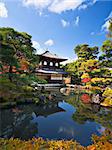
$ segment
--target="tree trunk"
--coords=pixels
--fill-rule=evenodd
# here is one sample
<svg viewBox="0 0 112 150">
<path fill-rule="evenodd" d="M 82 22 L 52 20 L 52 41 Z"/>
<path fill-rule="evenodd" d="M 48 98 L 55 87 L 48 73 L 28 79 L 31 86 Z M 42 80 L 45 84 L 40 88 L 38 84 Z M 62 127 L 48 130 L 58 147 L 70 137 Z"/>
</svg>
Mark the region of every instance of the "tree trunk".
<svg viewBox="0 0 112 150">
<path fill-rule="evenodd" d="M 9 79 L 12 83 L 12 66 L 10 66 L 9 71 Z"/>
</svg>

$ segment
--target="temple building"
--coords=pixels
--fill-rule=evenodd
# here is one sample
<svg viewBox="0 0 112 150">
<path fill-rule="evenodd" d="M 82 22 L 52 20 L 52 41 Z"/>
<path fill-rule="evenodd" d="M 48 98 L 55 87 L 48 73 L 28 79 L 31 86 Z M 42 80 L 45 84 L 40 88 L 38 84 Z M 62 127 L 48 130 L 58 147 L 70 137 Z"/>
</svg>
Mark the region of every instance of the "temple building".
<svg viewBox="0 0 112 150">
<path fill-rule="evenodd" d="M 61 83 L 59 84 L 63 83 L 64 78 L 67 74 L 67 72 L 65 72 L 63 68 L 60 67 L 60 63 L 67 60 L 68 59 L 59 57 L 55 54 L 53 54 L 48 51 L 44 52 L 43 54 L 39 55 L 40 59 L 40 61 L 39 65 L 36 69 L 37 76 L 38 76 L 42 79 L 44 79 L 48 81 L 48 83 Z"/>
</svg>

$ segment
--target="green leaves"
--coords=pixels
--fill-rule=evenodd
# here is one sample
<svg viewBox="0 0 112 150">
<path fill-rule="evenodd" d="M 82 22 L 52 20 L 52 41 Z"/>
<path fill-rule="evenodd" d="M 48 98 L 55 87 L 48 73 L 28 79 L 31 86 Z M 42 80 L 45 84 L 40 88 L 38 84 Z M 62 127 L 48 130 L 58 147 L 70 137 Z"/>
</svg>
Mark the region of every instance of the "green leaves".
<svg viewBox="0 0 112 150">
<path fill-rule="evenodd" d="M 112 65 L 112 41 L 108 40 L 104 41 L 102 46 L 101 49 L 101 50 L 103 53 L 99 58 L 100 62 L 101 60 L 101 65 L 106 67 L 110 67 L 111 69 Z"/>
<path fill-rule="evenodd" d="M 24 32 L 19 32 L 15 30 L 12 28 L 0 28 L 0 47 L 1 45 L 0 52 L 0 59 L 3 67 L 4 66 L 8 66 L 10 67 L 9 71 L 11 75 L 13 72 L 13 67 L 16 67 L 17 72 L 18 72 L 17 68 L 22 67 L 21 60 L 24 58 L 28 63 L 29 64 L 25 67 L 28 69 L 26 70 L 30 72 L 30 73 L 34 71 L 35 68 L 39 62 L 39 59 L 37 55 L 35 55 L 35 50 L 32 46 L 31 36 L 28 34 Z M 11 78 L 11 76 L 8 77 Z"/>
<path fill-rule="evenodd" d="M 89 47 L 89 45 L 85 44 L 80 44 L 82 45 L 77 45 L 74 49 L 75 53 L 77 54 L 78 58 L 82 58 L 84 60 L 93 59 L 97 58 L 97 56 L 99 52 L 98 51 L 98 47 L 94 46 L 96 47 Z"/>
</svg>

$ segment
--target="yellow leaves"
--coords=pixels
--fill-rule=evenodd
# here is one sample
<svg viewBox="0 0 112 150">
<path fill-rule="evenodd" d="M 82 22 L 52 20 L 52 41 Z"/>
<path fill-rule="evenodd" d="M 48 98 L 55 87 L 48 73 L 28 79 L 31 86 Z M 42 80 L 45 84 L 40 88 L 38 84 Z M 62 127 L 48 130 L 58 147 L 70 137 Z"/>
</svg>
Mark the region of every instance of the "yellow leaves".
<svg viewBox="0 0 112 150">
<path fill-rule="evenodd" d="M 20 66 L 21 66 L 20 70 L 28 70 L 28 67 L 30 63 L 24 58 L 23 58 L 21 59 L 20 60 Z"/>
<path fill-rule="evenodd" d="M 22 89 L 27 92 L 30 92 L 34 89 L 30 86 L 22 86 Z"/>
<path fill-rule="evenodd" d="M 53 140 L 49 141 L 46 141 L 41 138 L 33 138 L 32 140 L 24 141 L 17 139 L 12 139 L 12 138 L 8 140 L 6 139 L 0 139 L 0 150 L 4 149 L 11 150 L 38 150 L 42 149 L 49 150 L 72 150 L 70 149 L 77 150 L 83 150 L 86 149 L 75 141 L 70 140 L 70 141 L 61 140 L 57 141 Z"/>
<path fill-rule="evenodd" d="M 92 59 L 82 62 L 80 67 L 79 70 L 82 70 L 84 73 L 84 71 L 89 72 L 98 68 L 99 64 L 98 65 L 98 60 L 95 60 Z"/>
<path fill-rule="evenodd" d="M 103 78 L 92 78 L 91 81 L 92 83 L 101 82 Z"/>
<path fill-rule="evenodd" d="M 109 142 L 110 139 L 111 141 L 112 133 L 112 132 L 108 130 L 105 130 L 103 134 L 101 136 L 93 135 L 92 136 L 93 145 L 87 147 L 87 150 L 92 150 L 90 149 L 95 147 L 95 150 L 111 150 L 112 146 L 112 143 Z"/>
<path fill-rule="evenodd" d="M 107 107 L 108 106 L 112 107 L 112 98 L 110 97 L 106 97 L 102 103 L 100 105 Z"/>
<path fill-rule="evenodd" d="M 112 144 L 108 142 L 108 135 L 103 135 L 100 137 L 99 137 L 95 135 L 92 137 L 94 144 L 90 145 L 86 147 L 81 146 L 80 144 L 75 141 L 71 140 L 70 141 L 60 140 L 57 141 L 53 140 L 50 141 L 46 140 L 48 141 L 41 139 L 43 138 L 32 138 L 32 139 L 27 141 L 23 141 L 19 139 L 14 139 L 12 138 L 8 140 L 9 139 L 0 139 L 0 150 L 6 149 L 9 150 L 39 150 L 43 149 L 48 150 L 95 150 L 99 149 L 104 150 L 102 149 L 109 150 L 110 150 L 112 146 Z"/>
<path fill-rule="evenodd" d="M 84 73 L 81 77 L 81 79 L 87 78 L 91 78 L 90 77 L 88 73 Z"/>
<path fill-rule="evenodd" d="M 53 149 L 58 150 L 58 149 L 61 150 L 70 150 L 71 148 L 71 146 L 72 148 L 75 142 L 71 141 L 73 140 L 69 141 L 59 140 L 61 141 L 50 141 L 48 142 L 49 146 L 49 150 L 55 150 Z"/>
<path fill-rule="evenodd" d="M 110 88 L 106 88 L 106 89 L 103 94 L 103 96 L 108 97 L 106 96 L 112 97 L 112 89 Z"/>
<path fill-rule="evenodd" d="M 108 106 L 112 107 L 112 89 L 108 88 L 107 87 L 102 96 L 106 97 L 102 103 L 100 104 L 103 106 Z"/>
<path fill-rule="evenodd" d="M 99 88 L 101 87 L 96 86 L 92 87 L 92 90 L 97 90 L 101 91 L 103 89 Z"/>
<path fill-rule="evenodd" d="M 97 64 L 98 62 L 98 60 L 90 59 L 91 60 L 87 60 L 87 63 L 91 66 L 93 66 Z"/>
<path fill-rule="evenodd" d="M 99 82 L 104 83 L 110 82 L 108 83 L 112 82 L 112 79 L 110 78 L 93 78 L 92 77 L 91 82 L 95 84 L 95 83 Z"/>
<path fill-rule="evenodd" d="M 20 61 L 21 64 L 25 64 L 29 65 L 29 62 L 24 58 L 23 57 Z"/>
<path fill-rule="evenodd" d="M 87 150 L 111 150 L 112 148 L 112 144 L 108 142 L 102 143 L 104 142 L 99 142 L 95 145 L 92 145 L 87 147 Z"/>
</svg>

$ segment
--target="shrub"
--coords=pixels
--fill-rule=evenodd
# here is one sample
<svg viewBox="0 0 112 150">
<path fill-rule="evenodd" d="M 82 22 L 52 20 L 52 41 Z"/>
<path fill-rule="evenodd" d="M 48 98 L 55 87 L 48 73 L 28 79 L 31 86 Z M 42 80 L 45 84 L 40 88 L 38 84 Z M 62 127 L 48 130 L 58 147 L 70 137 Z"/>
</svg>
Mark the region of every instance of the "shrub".
<svg viewBox="0 0 112 150">
<path fill-rule="evenodd" d="M 110 85 L 112 81 L 112 79 L 110 78 L 92 78 L 91 81 L 92 85 L 95 86 L 103 86 Z"/>
<path fill-rule="evenodd" d="M 10 80 L 6 78 L 0 78 L 0 90 L 4 90 L 8 92 L 8 91 L 12 90 L 16 90 L 16 85 L 14 83 L 10 82 Z"/>
<path fill-rule="evenodd" d="M 91 78 L 90 77 L 88 73 L 84 73 L 81 77 L 81 79 L 87 78 Z"/>
<path fill-rule="evenodd" d="M 105 88 L 107 89 L 103 92 L 102 96 L 105 97 L 103 102 L 100 104 L 103 106 L 111 106 L 112 108 L 112 89 L 108 88 Z"/>
<path fill-rule="evenodd" d="M 14 99 L 18 97 L 20 94 L 20 88 L 15 85 L 14 83 L 10 82 L 10 80 L 5 78 L 0 78 L 0 97 L 2 97 L 2 100 L 0 102 L 8 101 L 11 102 L 9 101 L 14 101 Z"/>
<path fill-rule="evenodd" d="M 102 96 L 107 97 L 112 97 L 112 89 L 110 88 L 106 88 Z"/>
<path fill-rule="evenodd" d="M 31 86 L 25 85 L 27 86 L 22 86 L 22 89 L 26 92 L 32 92 L 33 88 Z"/>
</svg>

